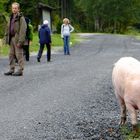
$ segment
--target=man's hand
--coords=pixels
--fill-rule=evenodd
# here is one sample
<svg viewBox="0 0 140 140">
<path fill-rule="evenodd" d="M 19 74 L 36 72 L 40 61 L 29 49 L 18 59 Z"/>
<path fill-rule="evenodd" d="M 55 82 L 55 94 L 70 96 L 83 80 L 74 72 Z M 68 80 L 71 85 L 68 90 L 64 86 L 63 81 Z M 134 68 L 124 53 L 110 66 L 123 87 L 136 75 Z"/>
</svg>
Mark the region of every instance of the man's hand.
<svg viewBox="0 0 140 140">
<path fill-rule="evenodd" d="M 19 44 L 18 43 L 16 47 L 18 48 L 22 48 L 23 47 Z"/>
</svg>

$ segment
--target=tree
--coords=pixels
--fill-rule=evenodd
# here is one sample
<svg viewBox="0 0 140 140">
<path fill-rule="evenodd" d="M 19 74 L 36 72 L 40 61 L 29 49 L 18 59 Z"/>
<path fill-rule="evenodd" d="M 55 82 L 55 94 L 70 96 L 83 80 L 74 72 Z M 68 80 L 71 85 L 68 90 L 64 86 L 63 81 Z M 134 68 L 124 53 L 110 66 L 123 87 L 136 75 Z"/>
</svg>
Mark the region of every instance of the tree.
<svg viewBox="0 0 140 140">
<path fill-rule="evenodd" d="M 41 2 L 56 8 L 56 9 L 57 10 L 53 11 L 52 18 L 54 25 L 56 26 L 61 23 L 64 17 L 68 17 L 74 26 L 79 30 L 91 32 L 95 31 L 106 32 L 116 32 L 120 33 L 126 31 L 129 26 L 133 26 L 134 24 L 138 24 L 140 20 L 140 1 L 138 0 L 78 0 L 80 1 L 74 0 L 55 0 L 57 1 L 51 0 L 32 0 L 28 1 L 22 0 L 17 0 L 21 5 L 21 8 L 25 16 L 27 16 L 31 19 L 33 24 L 37 29 L 38 21 L 38 17 L 40 16 L 38 10 L 38 3 Z M 15 0 L 2 0 L 4 1 L 0 1 L 0 12 L 4 13 L 5 16 L 7 11 L 9 14 L 10 10 L 11 3 L 15 1 Z"/>
</svg>

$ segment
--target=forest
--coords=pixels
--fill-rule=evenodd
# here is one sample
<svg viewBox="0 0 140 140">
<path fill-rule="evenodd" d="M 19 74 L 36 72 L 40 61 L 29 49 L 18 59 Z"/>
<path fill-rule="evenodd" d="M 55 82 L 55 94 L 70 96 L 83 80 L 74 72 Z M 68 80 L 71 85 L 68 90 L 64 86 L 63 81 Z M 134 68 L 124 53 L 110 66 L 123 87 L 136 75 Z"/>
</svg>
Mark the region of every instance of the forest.
<svg viewBox="0 0 140 140">
<path fill-rule="evenodd" d="M 59 27 L 62 22 L 63 17 L 68 17 L 75 28 L 76 33 L 77 32 L 96 32 L 117 33 L 123 33 L 126 31 L 130 28 L 135 28 L 139 29 L 140 23 L 140 0 L 31 0 L 27 1 L 23 0 L 15 0 L 20 3 L 22 12 L 31 19 L 33 25 L 35 30 L 37 29 L 37 21 L 40 13 L 38 11 L 38 3 L 40 2 L 44 4 L 48 5 L 54 8 L 56 10 L 53 10 L 52 15 L 52 22 L 55 27 L 59 30 Z M 5 24 L 2 20 L 7 19 L 11 11 L 11 3 L 15 1 L 14 0 L 1 0 L 0 3 L 0 29 L 1 33 Z"/>
</svg>

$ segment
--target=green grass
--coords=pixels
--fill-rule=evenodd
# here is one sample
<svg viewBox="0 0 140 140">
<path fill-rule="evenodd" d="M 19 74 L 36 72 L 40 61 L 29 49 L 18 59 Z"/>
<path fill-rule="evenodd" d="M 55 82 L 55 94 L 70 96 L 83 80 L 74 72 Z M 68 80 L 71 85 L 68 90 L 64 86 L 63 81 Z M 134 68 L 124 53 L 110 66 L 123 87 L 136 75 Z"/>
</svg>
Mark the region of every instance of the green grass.
<svg viewBox="0 0 140 140">
<path fill-rule="evenodd" d="M 63 48 L 63 41 L 60 34 L 53 34 L 51 35 L 52 41 L 52 51 L 53 49 L 55 50 L 61 48 Z M 36 31 L 34 34 L 33 40 L 30 46 L 30 52 L 37 52 L 39 48 L 39 43 L 38 34 Z M 9 48 L 9 46 L 7 45 L 3 45 L 5 46 L 0 47 L 0 56 L 8 56 Z M 79 36 L 77 34 L 73 33 L 72 32 L 70 42 L 72 42 L 72 45 L 70 46 L 74 46 L 77 42 L 78 43 Z"/>
<path fill-rule="evenodd" d="M 127 30 L 128 31 L 123 34 L 128 35 L 129 35 L 134 37 L 139 40 L 140 40 L 140 30 L 136 29 L 132 27 L 131 27 Z"/>
<path fill-rule="evenodd" d="M 130 26 L 130 28 L 129 26 L 127 30 L 124 34 L 128 35 L 137 36 L 139 36 L 140 35 L 140 31 L 139 30 L 135 28 Z"/>
<path fill-rule="evenodd" d="M 130 131 L 130 127 L 129 129 L 126 125 L 121 127 L 121 132 L 124 138 L 124 140 L 140 140 L 140 133 L 134 134 L 134 131 L 133 133 L 131 129 Z M 139 130 L 140 128 L 140 123 L 139 125 Z"/>
</svg>

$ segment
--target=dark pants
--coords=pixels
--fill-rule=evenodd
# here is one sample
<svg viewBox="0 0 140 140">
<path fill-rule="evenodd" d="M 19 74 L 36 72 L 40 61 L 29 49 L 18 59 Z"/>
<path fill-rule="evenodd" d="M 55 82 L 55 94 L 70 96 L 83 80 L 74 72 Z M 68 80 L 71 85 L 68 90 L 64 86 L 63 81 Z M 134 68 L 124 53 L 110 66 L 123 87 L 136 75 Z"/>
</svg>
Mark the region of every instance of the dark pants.
<svg viewBox="0 0 140 140">
<path fill-rule="evenodd" d="M 29 56 L 30 58 L 29 53 L 29 45 L 24 45 L 23 48 L 24 53 L 23 54 L 25 57 L 26 61 L 29 61 Z"/>
<path fill-rule="evenodd" d="M 47 61 L 50 61 L 51 57 L 51 47 L 49 43 L 47 43 L 47 44 L 40 44 L 40 48 L 38 53 L 38 57 L 36 58 L 40 59 L 42 55 L 44 48 L 45 45 L 46 45 L 47 49 Z"/>
</svg>

